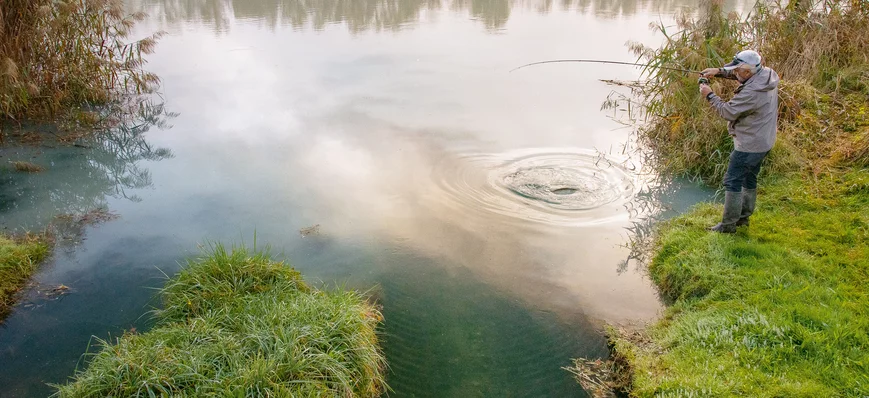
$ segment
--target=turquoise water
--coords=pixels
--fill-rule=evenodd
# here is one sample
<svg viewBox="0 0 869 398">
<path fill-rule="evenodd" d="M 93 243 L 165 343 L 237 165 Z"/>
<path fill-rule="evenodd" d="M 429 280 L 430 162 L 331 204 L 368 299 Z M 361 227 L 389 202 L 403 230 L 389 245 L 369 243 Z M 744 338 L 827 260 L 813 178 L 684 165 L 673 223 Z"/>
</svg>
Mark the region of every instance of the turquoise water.
<svg viewBox="0 0 869 398">
<path fill-rule="evenodd" d="M 710 195 L 690 184 L 668 183 L 648 192 L 652 177 L 638 172 L 643 165 L 623 149 L 631 133 L 599 107 L 614 89 L 598 79 L 636 79 L 637 69 L 602 65 L 553 65 L 508 72 L 520 64 L 554 58 L 591 58 L 633 61 L 624 44 L 628 40 L 656 43 L 646 26 L 684 6 L 680 2 L 606 1 L 226 1 L 144 0 L 128 4 L 152 15 L 136 29 L 139 36 L 161 29 L 167 32 L 147 66 L 163 78 L 162 105 L 151 118 L 132 121 L 98 140 L 72 148 L 48 143 L 35 147 L 6 146 L 0 150 L 0 229 L 39 230 L 61 213 L 81 214 L 99 208 L 117 216 L 99 223 L 73 222 L 13 313 L 0 328 L 0 397 L 47 396 L 50 383 L 64 382 L 81 365 L 92 336 L 107 339 L 132 328 L 148 330 L 154 290 L 206 241 L 270 244 L 275 257 L 286 259 L 316 285 L 370 290 L 384 306 L 383 346 L 390 364 L 389 383 L 394 397 L 562 397 L 586 395 L 563 368 L 575 357 L 606 358 L 601 324 L 640 322 L 654 318 L 661 308 L 654 288 L 628 259 L 628 230 L 644 224 L 644 218 L 665 210 L 676 212 Z M 10 160 L 28 160 L 47 167 L 44 173 L 22 175 L 5 166 Z M 71 288 L 66 296 L 45 297 L 44 290 L 62 284 Z M 298 231 L 317 224 L 320 233 L 304 236 Z"/>
</svg>

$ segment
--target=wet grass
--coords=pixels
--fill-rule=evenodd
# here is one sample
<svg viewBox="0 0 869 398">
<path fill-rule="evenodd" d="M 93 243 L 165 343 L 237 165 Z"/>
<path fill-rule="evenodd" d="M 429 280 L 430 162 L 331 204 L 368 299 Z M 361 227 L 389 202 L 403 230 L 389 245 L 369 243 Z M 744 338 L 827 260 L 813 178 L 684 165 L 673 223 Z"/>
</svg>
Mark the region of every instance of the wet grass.
<svg viewBox="0 0 869 398">
<path fill-rule="evenodd" d="M 382 318 L 378 310 L 359 293 L 348 291 L 321 292 L 306 285 L 298 272 L 283 263 L 271 261 L 265 252 L 253 252 L 243 248 L 226 249 L 216 244 L 205 256 L 192 261 L 159 292 L 164 307 L 154 313 L 157 323 L 153 330 L 143 334 L 128 333 L 113 343 L 98 340 L 102 349 L 93 355 L 86 370 L 78 372 L 71 383 L 57 387 L 57 397 L 136 396 L 241 396 L 370 397 L 377 396 L 386 389 L 384 379 L 385 365 L 375 330 Z"/>
<path fill-rule="evenodd" d="M 36 269 L 39 263 L 48 255 L 49 247 L 45 239 L 35 236 L 30 236 L 18 239 L 12 239 L 0 234 L 0 322 L 8 313 L 14 303 L 14 296 L 25 284 Z"/>
<path fill-rule="evenodd" d="M 704 229 L 720 218 L 720 207 L 706 204 L 661 226 L 649 272 L 665 297 L 673 302 L 664 319 L 645 332 L 653 344 L 642 345 L 614 336 L 616 351 L 630 363 L 633 376 L 631 390 L 634 396 L 709 396 L 798 397 L 869 396 L 869 281 L 869 171 L 865 170 L 812 181 L 787 178 L 761 188 L 759 208 L 749 228 L 741 228 L 736 235 L 711 234 Z"/>
</svg>

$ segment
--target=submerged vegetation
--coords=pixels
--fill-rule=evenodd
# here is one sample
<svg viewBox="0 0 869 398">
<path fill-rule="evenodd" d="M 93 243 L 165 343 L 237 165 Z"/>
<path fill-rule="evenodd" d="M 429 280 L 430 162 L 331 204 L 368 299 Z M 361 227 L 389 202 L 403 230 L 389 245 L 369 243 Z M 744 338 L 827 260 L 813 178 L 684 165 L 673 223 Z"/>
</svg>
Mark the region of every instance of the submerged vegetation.
<svg viewBox="0 0 869 398">
<path fill-rule="evenodd" d="M 14 295 L 22 288 L 41 261 L 47 256 L 49 249 L 48 245 L 43 237 L 33 236 L 28 236 L 15 240 L 0 234 L 0 321 L 8 313 L 14 303 Z"/>
<path fill-rule="evenodd" d="M 28 172 L 32 173 L 45 171 L 42 166 L 30 162 L 24 161 L 11 161 L 10 163 L 16 171 L 24 172 Z"/>
<path fill-rule="evenodd" d="M 737 396 L 772 397 L 869 396 L 869 238 L 869 3 L 859 0 L 826 0 L 759 3 L 745 16 L 723 13 L 719 1 L 704 1 L 699 16 L 679 15 L 675 32 L 661 24 L 655 28 L 666 36 L 663 46 L 655 49 L 631 45 L 642 61 L 649 62 L 648 80 L 633 87 L 648 119 L 637 133 L 662 171 L 695 177 L 716 185 L 721 181 L 732 145 L 724 124 L 698 94 L 697 77 L 657 68 L 661 66 L 700 69 L 725 64 L 739 49 L 756 48 L 781 76 L 778 143 L 764 164 L 757 211 L 749 228 L 742 228 L 734 235 L 708 233 L 705 228 L 720 220 L 720 207 L 708 203 L 659 226 L 651 241 L 650 276 L 670 304 L 663 319 L 636 334 L 610 330 L 614 358 L 600 371 L 580 359 L 573 370 L 581 382 L 603 388 L 601 397 L 617 389 L 635 396 Z M 715 80 L 712 88 L 726 98 L 732 96 L 737 83 Z M 601 373 L 618 375 L 595 379 Z"/>
<path fill-rule="evenodd" d="M 347 291 L 323 292 L 310 287 L 303 282 L 299 273 L 283 263 L 271 261 L 265 252 L 251 252 L 243 248 L 226 249 L 218 244 L 205 256 L 194 260 L 161 290 L 163 308 L 154 312 L 157 322 L 153 330 L 143 334 L 128 333 L 113 343 L 100 340 L 102 350 L 93 356 L 86 370 L 78 372 L 71 383 L 58 387 L 56 397 L 124 396 L 241 396 L 374 397 L 385 391 L 385 364 L 375 330 L 382 317 L 379 311 L 358 293 Z"/>
</svg>

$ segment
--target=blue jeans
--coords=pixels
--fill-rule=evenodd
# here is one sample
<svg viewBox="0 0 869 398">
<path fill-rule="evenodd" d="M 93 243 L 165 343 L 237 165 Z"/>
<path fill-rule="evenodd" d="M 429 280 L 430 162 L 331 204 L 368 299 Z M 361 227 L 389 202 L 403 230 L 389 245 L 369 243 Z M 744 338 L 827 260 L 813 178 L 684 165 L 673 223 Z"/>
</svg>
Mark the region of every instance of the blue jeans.
<svg viewBox="0 0 869 398">
<path fill-rule="evenodd" d="M 757 177 L 760 171 L 762 162 L 769 152 L 755 153 L 742 152 L 734 150 L 731 154 L 727 170 L 724 179 L 724 184 L 726 191 L 733 192 L 740 192 L 743 187 L 750 189 L 756 189 L 757 185 Z"/>
</svg>

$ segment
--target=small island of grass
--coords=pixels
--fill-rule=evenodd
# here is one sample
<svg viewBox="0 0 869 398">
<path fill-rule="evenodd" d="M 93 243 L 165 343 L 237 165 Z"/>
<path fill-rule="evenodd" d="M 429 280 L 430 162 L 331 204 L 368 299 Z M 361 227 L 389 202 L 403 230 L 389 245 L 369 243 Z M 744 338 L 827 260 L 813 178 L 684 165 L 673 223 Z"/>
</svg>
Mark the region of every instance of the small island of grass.
<svg viewBox="0 0 869 398">
<path fill-rule="evenodd" d="M 155 311 L 156 326 L 143 334 L 128 333 L 113 343 L 101 340 L 102 349 L 90 359 L 87 369 L 79 372 L 69 384 L 58 386 L 56 397 L 146 396 L 376 397 L 385 390 L 385 360 L 378 345 L 377 326 L 382 320 L 380 312 L 359 293 L 350 291 L 321 291 L 308 286 L 297 272 L 284 263 L 272 261 L 264 252 L 252 252 L 243 248 L 226 249 L 216 244 L 206 256 L 193 260 L 160 291 L 163 308 Z"/>
</svg>

